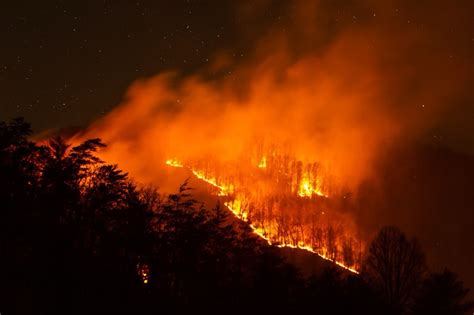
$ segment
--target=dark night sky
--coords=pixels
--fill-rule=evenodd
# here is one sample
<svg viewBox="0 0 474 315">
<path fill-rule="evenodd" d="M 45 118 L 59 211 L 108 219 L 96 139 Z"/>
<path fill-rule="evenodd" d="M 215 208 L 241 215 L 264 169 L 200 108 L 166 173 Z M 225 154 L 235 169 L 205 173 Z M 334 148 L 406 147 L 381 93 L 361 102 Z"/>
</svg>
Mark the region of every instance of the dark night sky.
<svg viewBox="0 0 474 315">
<path fill-rule="evenodd" d="M 3 100 L 1 105 L 0 118 L 7 119 L 17 116 L 23 116 L 33 123 L 35 130 L 84 124 L 108 111 L 117 104 L 129 84 L 137 78 L 153 75 L 165 69 L 179 69 L 183 71 L 190 71 L 208 62 L 216 50 L 234 45 L 232 29 L 233 17 L 230 5 L 220 1 L 94 1 L 36 1 L 3 3 L 0 15 L 2 48 L 0 52 L 0 82 Z M 235 53 L 244 53 L 236 48 Z"/>
</svg>

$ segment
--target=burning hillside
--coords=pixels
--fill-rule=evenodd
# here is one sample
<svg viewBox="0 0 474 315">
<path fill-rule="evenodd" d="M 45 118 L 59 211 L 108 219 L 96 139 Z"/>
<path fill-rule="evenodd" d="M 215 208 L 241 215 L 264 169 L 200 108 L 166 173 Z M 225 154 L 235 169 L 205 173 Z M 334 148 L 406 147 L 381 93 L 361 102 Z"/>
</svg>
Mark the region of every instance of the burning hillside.
<svg viewBox="0 0 474 315">
<path fill-rule="evenodd" d="M 352 0 L 102 1 L 55 1 L 50 6 L 43 1 L 11 1 L 0 10 L 3 24 L 0 74 L 3 90 L 0 111 L 0 225 L 0 314 L 122 313 L 139 314 L 267 314 L 315 312 L 322 314 L 407 314 L 468 313 L 474 306 L 466 297 L 474 283 L 474 95 L 474 1 Z"/>
<path fill-rule="evenodd" d="M 164 178 L 163 163 L 189 168 L 198 177 L 217 187 L 216 193 L 227 198 L 226 205 L 240 218 L 251 223 L 257 233 L 271 243 L 308 249 L 354 270 L 360 266 L 361 250 L 364 246 L 350 213 L 334 205 L 333 201 L 342 198 L 345 192 L 355 188 L 360 181 L 371 173 L 371 164 L 380 146 L 396 133 L 397 129 L 383 111 L 368 112 L 370 99 L 376 97 L 377 91 L 366 91 L 374 77 L 360 75 L 358 83 L 343 94 L 338 93 L 346 75 L 327 77 L 324 64 L 316 58 L 308 57 L 291 65 L 281 59 L 270 60 L 254 72 L 245 67 L 235 76 L 251 77 L 251 84 L 235 84 L 234 77 L 226 77 L 216 83 L 195 76 L 180 80 L 172 74 L 163 74 L 149 80 L 138 83 L 130 90 L 128 103 L 114 111 L 103 120 L 92 126 L 85 137 L 98 136 L 111 145 L 102 155 L 105 160 L 118 163 L 140 182 L 157 184 L 157 180 Z M 160 182 L 160 187 L 166 189 L 166 183 Z M 359 119 L 363 112 L 365 120 Z"/>
<path fill-rule="evenodd" d="M 253 53 L 247 54 L 217 53 L 213 62 L 191 75 L 184 75 L 171 71 L 135 82 L 128 92 L 124 103 L 102 119 L 92 124 L 88 130 L 76 138 L 100 137 L 110 146 L 100 154 L 106 161 L 117 163 L 140 182 L 156 184 L 169 191 L 170 181 L 166 176 L 165 165 L 186 168 L 216 188 L 215 194 L 225 198 L 227 207 L 238 217 L 250 223 L 256 232 L 271 243 L 308 249 L 355 270 L 359 268 L 365 236 L 372 231 L 361 231 L 356 213 L 352 213 L 338 202 L 348 194 L 355 195 L 362 182 L 379 176 L 374 170 L 381 157 L 399 142 L 408 142 L 432 125 L 460 85 L 446 84 L 450 77 L 462 77 L 466 72 L 456 64 L 447 67 L 431 58 L 413 59 L 413 51 L 432 46 L 418 29 L 410 38 L 398 36 L 401 28 L 395 17 L 379 27 L 372 27 L 376 16 L 365 9 L 361 11 L 365 23 L 355 24 L 353 15 L 349 29 L 345 24 L 327 21 L 318 9 L 320 5 L 316 0 L 286 8 L 293 21 L 287 28 L 280 29 L 270 26 L 256 42 Z M 318 20 L 334 24 L 334 32 L 322 37 Z M 444 72 L 443 84 L 427 75 L 433 71 Z M 250 19 L 254 13 L 243 8 L 243 19 Z M 393 8 L 372 4 L 383 12 L 391 12 Z M 405 66 L 409 55 L 417 71 Z M 425 78 L 420 80 L 419 73 L 425 73 Z"/>
<path fill-rule="evenodd" d="M 353 272 L 360 266 L 362 243 L 356 238 L 353 224 L 332 208 L 328 199 L 329 187 L 325 177 L 324 169 L 317 163 L 311 163 L 305 164 L 286 155 L 279 155 L 273 151 L 268 155 L 241 160 L 239 164 L 220 165 L 211 159 L 202 161 L 181 161 L 175 158 L 167 160 L 166 164 L 175 167 L 182 167 L 189 168 L 197 178 L 201 179 L 215 187 L 215 194 L 225 198 L 225 205 L 236 217 L 249 223 L 254 232 L 269 243 L 282 247 L 301 248 L 315 253 Z"/>
</svg>

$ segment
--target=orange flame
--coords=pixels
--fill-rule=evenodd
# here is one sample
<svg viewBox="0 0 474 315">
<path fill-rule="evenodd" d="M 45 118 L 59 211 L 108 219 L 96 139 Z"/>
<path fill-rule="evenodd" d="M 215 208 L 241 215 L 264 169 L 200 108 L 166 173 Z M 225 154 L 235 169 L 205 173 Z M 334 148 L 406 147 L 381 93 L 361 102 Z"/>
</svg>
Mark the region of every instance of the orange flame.
<svg viewBox="0 0 474 315">
<path fill-rule="evenodd" d="M 235 186 L 231 183 L 223 184 L 216 176 L 207 176 L 205 171 L 190 168 L 190 171 L 198 178 L 218 189 L 216 195 L 230 198 L 224 204 L 237 218 L 248 223 L 253 232 L 261 238 L 265 240 L 269 245 L 273 244 L 279 247 L 299 248 L 317 254 L 322 258 L 333 262 L 339 266 L 353 273 L 358 273 L 357 269 L 360 265 L 360 261 L 352 261 L 351 265 L 348 265 L 334 257 L 328 255 L 329 249 L 322 246 L 317 247 L 306 239 L 305 232 L 296 236 L 292 235 L 291 243 L 289 238 L 278 235 L 277 227 L 269 224 L 274 218 L 270 218 L 265 221 L 259 221 L 252 224 L 251 219 L 254 215 L 250 210 L 245 208 L 246 200 L 252 201 L 257 196 L 249 196 L 244 193 L 237 191 Z M 303 177 L 299 182 L 298 187 L 297 196 L 301 198 L 310 198 L 315 194 L 319 196 L 328 197 L 320 191 L 315 190 L 307 177 Z M 185 164 L 175 159 L 168 159 L 165 164 L 173 167 L 186 168 Z M 266 159 L 263 157 L 257 167 L 261 169 L 267 168 Z M 336 251 L 339 244 L 332 244 Z M 241 186 L 236 188 L 240 190 Z M 211 173 L 209 169 L 207 173 Z M 301 186 L 304 190 L 303 192 Z"/>
<path fill-rule="evenodd" d="M 444 44 L 446 36 L 425 36 L 425 32 L 439 32 L 439 19 L 426 22 L 435 27 L 412 28 L 417 23 L 402 24 L 394 14 L 384 14 L 384 24 L 368 8 L 392 13 L 392 4 L 381 1 L 370 1 L 373 5 L 353 4 L 365 14 L 364 24 L 352 18 L 344 19 L 318 0 L 308 0 L 282 5 L 292 23 L 267 28 L 252 47 L 255 53 L 245 58 L 233 58 L 224 54 L 217 55 L 213 64 L 191 75 L 180 75 L 175 72 L 166 72 L 135 82 L 129 90 L 122 105 L 94 124 L 80 138 L 101 137 L 110 147 L 100 155 L 106 161 L 118 164 L 140 182 L 158 184 L 161 188 L 176 187 L 161 161 L 171 158 L 167 163 L 171 166 L 190 169 L 195 176 L 215 187 L 233 213 L 252 224 L 254 231 L 273 244 L 305 248 L 357 271 L 357 259 L 351 259 L 352 249 L 360 241 L 350 214 L 332 203 L 345 191 L 356 192 L 359 185 L 376 173 L 373 166 L 401 141 L 412 140 L 431 128 L 447 104 L 458 103 L 458 91 L 471 82 L 460 84 L 458 78 L 470 77 L 462 58 L 454 58 L 444 63 L 439 61 L 451 54 L 452 46 Z M 241 21 L 251 21 L 258 6 L 243 4 Z M 448 15 L 451 10 L 439 10 Z M 434 37 L 443 39 L 433 42 Z M 417 55 L 422 51 L 431 53 Z"/>
</svg>

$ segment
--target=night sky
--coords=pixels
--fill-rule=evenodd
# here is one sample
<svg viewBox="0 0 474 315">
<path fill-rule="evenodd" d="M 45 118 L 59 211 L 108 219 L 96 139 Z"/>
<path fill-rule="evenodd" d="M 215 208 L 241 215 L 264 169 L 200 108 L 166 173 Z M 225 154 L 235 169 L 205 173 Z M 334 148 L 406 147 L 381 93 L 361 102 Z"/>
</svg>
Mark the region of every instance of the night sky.
<svg viewBox="0 0 474 315">
<path fill-rule="evenodd" d="M 3 98 L 0 115 L 3 120 L 22 115 L 33 124 L 35 130 L 60 127 L 83 125 L 105 113 L 119 102 L 128 85 L 136 79 L 153 75 L 165 69 L 178 69 L 184 72 L 190 72 L 208 62 L 216 50 L 235 45 L 231 4 L 221 1 L 36 1 L 3 3 L 0 15 L 2 48 L 0 52 L 0 81 Z M 235 53 L 243 54 L 243 50 L 235 49 Z"/>
</svg>

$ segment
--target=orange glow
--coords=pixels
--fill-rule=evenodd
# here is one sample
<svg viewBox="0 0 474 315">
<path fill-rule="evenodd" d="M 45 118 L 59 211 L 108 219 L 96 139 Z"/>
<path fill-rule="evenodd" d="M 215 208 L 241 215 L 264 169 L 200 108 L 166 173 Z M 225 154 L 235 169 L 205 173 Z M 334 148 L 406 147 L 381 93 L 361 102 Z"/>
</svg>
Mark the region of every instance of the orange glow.
<svg viewBox="0 0 474 315">
<path fill-rule="evenodd" d="M 310 197 L 314 194 L 316 194 L 320 196 L 328 197 L 327 195 L 322 192 L 322 190 L 317 188 L 318 186 L 316 181 L 315 185 L 313 185 L 309 179 L 305 177 L 303 178 L 302 178 L 299 184 L 298 193 L 299 197 Z"/>
<path fill-rule="evenodd" d="M 149 272 L 149 268 L 147 264 L 139 264 L 138 266 L 137 264 L 138 273 L 141 278 L 142 282 L 145 284 L 147 284 L 149 281 L 149 276 L 150 278 Z"/>
<path fill-rule="evenodd" d="M 360 261 L 353 257 L 347 262 L 342 261 L 349 259 L 341 254 L 343 250 L 343 245 L 339 235 L 334 235 L 335 239 L 330 244 L 329 237 L 326 243 L 322 238 L 320 245 L 315 241 L 311 241 L 310 233 L 314 233 L 316 225 L 320 225 L 320 222 L 313 221 L 309 222 L 292 223 L 284 228 L 294 229 L 296 227 L 297 232 L 281 233 L 278 230 L 284 227 L 279 223 L 277 217 L 273 218 L 267 214 L 267 219 L 259 219 L 258 215 L 259 208 L 252 211 L 243 205 L 251 206 L 255 204 L 263 205 L 270 198 L 276 197 L 262 191 L 263 184 L 259 180 L 250 175 L 255 185 L 251 187 L 262 192 L 259 194 L 254 192 L 246 191 L 244 186 L 241 187 L 238 182 L 230 183 L 224 179 L 230 174 L 222 174 L 222 181 L 215 176 L 205 174 L 211 174 L 211 169 L 207 168 L 207 172 L 190 168 L 190 171 L 198 178 L 218 189 L 215 193 L 219 196 L 226 197 L 224 204 L 237 218 L 248 223 L 254 233 L 263 239 L 270 245 L 275 245 L 279 247 L 299 248 L 317 254 L 324 259 L 332 261 L 341 267 L 354 273 L 358 273 L 357 269 L 360 265 Z M 313 198 L 313 194 L 327 198 L 324 194 L 315 190 L 310 182 L 307 178 L 302 178 L 300 182 L 295 186 L 299 187 L 295 198 L 309 199 Z M 187 168 L 186 163 L 179 162 L 176 160 L 167 160 L 166 164 L 174 167 Z M 278 207 L 273 209 L 278 216 L 278 212 L 286 211 L 289 209 L 279 209 Z M 289 191 L 293 196 L 295 192 L 292 188 L 291 180 L 289 183 Z M 240 174 L 234 177 L 238 177 L 248 185 L 248 182 Z M 301 186 L 305 189 L 304 194 L 301 193 Z M 261 162 L 256 166 L 261 169 Z M 313 224 L 313 230 L 308 226 Z M 281 190 L 279 194 L 285 194 Z M 324 210 L 320 212 L 324 216 Z M 247 175 L 250 170 L 246 170 Z M 318 226 L 319 229 L 324 226 Z M 348 230 L 343 232 L 347 234 Z M 332 257 L 329 256 L 332 251 Z"/>
<path fill-rule="evenodd" d="M 192 74 L 185 75 L 175 71 L 163 72 L 153 77 L 137 80 L 129 89 L 122 104 L 91 126 L 74 140 L 99 137 L 110 146 L 99 154 L 107 162 L 116 163 L 140 183 L 157 185 L 163 191 L 171 192 L 182 178 L 171 176 L 166 165 L 190 170 L 195 176 L 214 187 L 214 192 L 235 215 L 251 224 L 254 232 L 273 244 L 306 249 L 357 271 L 364 248 L 364 238 L 372 231 L 361 231 L 355 224 L 371 210 L 351 207 L 354 198 L 342 198 L 347 194 L 356 198 L 361 184 L 377 177 L 376 166 L 398 143 L 430 129 L 439 109 L 445 105 L 454 86 L 442 90 L 450 80 L 428 80 L 429 76 L 417 77 L 432 68 L 429 59 L 405 58 L 427 39 L 411 30 L 412 38 L 380 35 L 380 28 L 369 24 L 354 24 L 351 18 L 349 28 L 335 27 L 326 35 L 325 6 L 320 7 L 320 0 L 299 1 L 287 9 L 292 22 L 291 28 L 270 28 L 255 42 L 254 53 L 243 56 L 218 51 L 208 64 Z M 406 59 L 419 64 L 420 72 L 406 66 Z M 253 5 L 242 12 L 244 20 L 253 14 Z M 420 105 L 428 103 L 430 110 L 420 111 Z M 398 21 L 393 30 L 395 36 L 400 27 Z M 444 64 L 437 62 L 435 69 Z M 463 72 L 453 71 L 456 76 Z"/>
<path fill-rule="evenodd" d="M 182 165 L 175 159 L 170 159 L 166 161 L 166 164 L 171 166 L 178 167 L 183 167 L 183 165 Z"/>
<path fill-rule="evenodd" d="M 248 34 L 250 50 L 238 40 L 223 51 L 216 51 L 202 67 L 193 72 L 167 71 L 135 81 L 125 95 L 122 103 L 72 140 L 78 142 L 91 138 L 100 137 L 109 147 L 99 153 L 101 158 L 109 163 L 116 163 L 139 183 L 157 185 L 163 193 L 173 192 L 183 179 L 171 171 L 169 166 L 187 170 L 213 187 L 212 193 L 218 196 L 235 216 L 249 223 L 255 233 L 271 244 L 308 250 L 353 271 L 359 270 L 364 244 L 381 213 L 357 194 L 364 193 L 363 184 L 379 180 L 378 167 L 403 143 L 424 141 L 427 131 L 438 130 L 437 121 L 452 104 L 457 104 L 471 82 L 469 68 L 465 66 L 466 56 L 455 56 L 461 51 L 443 41 L 435 42 L 432 38 L 439 38 L 439 19 L 429 21 L 434 27 L 419 27 L 420 23 L 400 23 L 397 4 L 390 1 L 368 1 L 360 9 L 334 13 L 335 6 L 319 0 L 291 1 L 281 7 L 288 17 L 272 25 L 262 26 L 259 16 L 268 14 L 265 1 L 239 1 L 236 20 L 253 32 Z M 362 13 L 357 15 L 347 14 L 352 11 Z M 448 62 L 439 62 L 452 55 Z M 453 14 L 450 9 L 442 14 Z"/>
<path fill-rule="evenodd" d="M 397 131 L 389 117 L 378 111 L 368 112 L 367 108 L 378 96 L 378 91 L 371 88 L 376 77 L 368 63 L 363 69 L 355 65 L 347 65 L 353 74 L 359 72 L 355 81 L 346 76 L 347 67 L 339 65 L 340 47 L 336 46 L 333 52 L 319 58 L 308 56 L 293 62 L 283 56 L 270 56 L 262 66 L 243 67 L 234 73 L 239 80 L 225 78 L 217 82 L 209 82 L 199 76 L 179 78 L 169 72 L 137 83 L 129 90 L 126 103 L 92 126 L 82 137 L 100 137 L 110 146 L 99 154 L 105 161 L 117 163 L 139 182 L 156 184 L 163 190 L 177 187 L 165 169 L 166 165 L 190 170 L 195 176 L 214 187 L 214 192 L 236 216 L 250 224 L 254 232 L 272 244 L 306 249 L 354 271 L 359 268 L 364 244 L 351 213 L 338 204 L 339 197 L 347 190 L 354 191 L 359 183 L 371 174 L 372 162 L 382 144 Z M 348 81 L 353 83 L 348 87 L 342 83 Z M 331 68 L 332 76 L 326 75 Z"/>
</svg>

